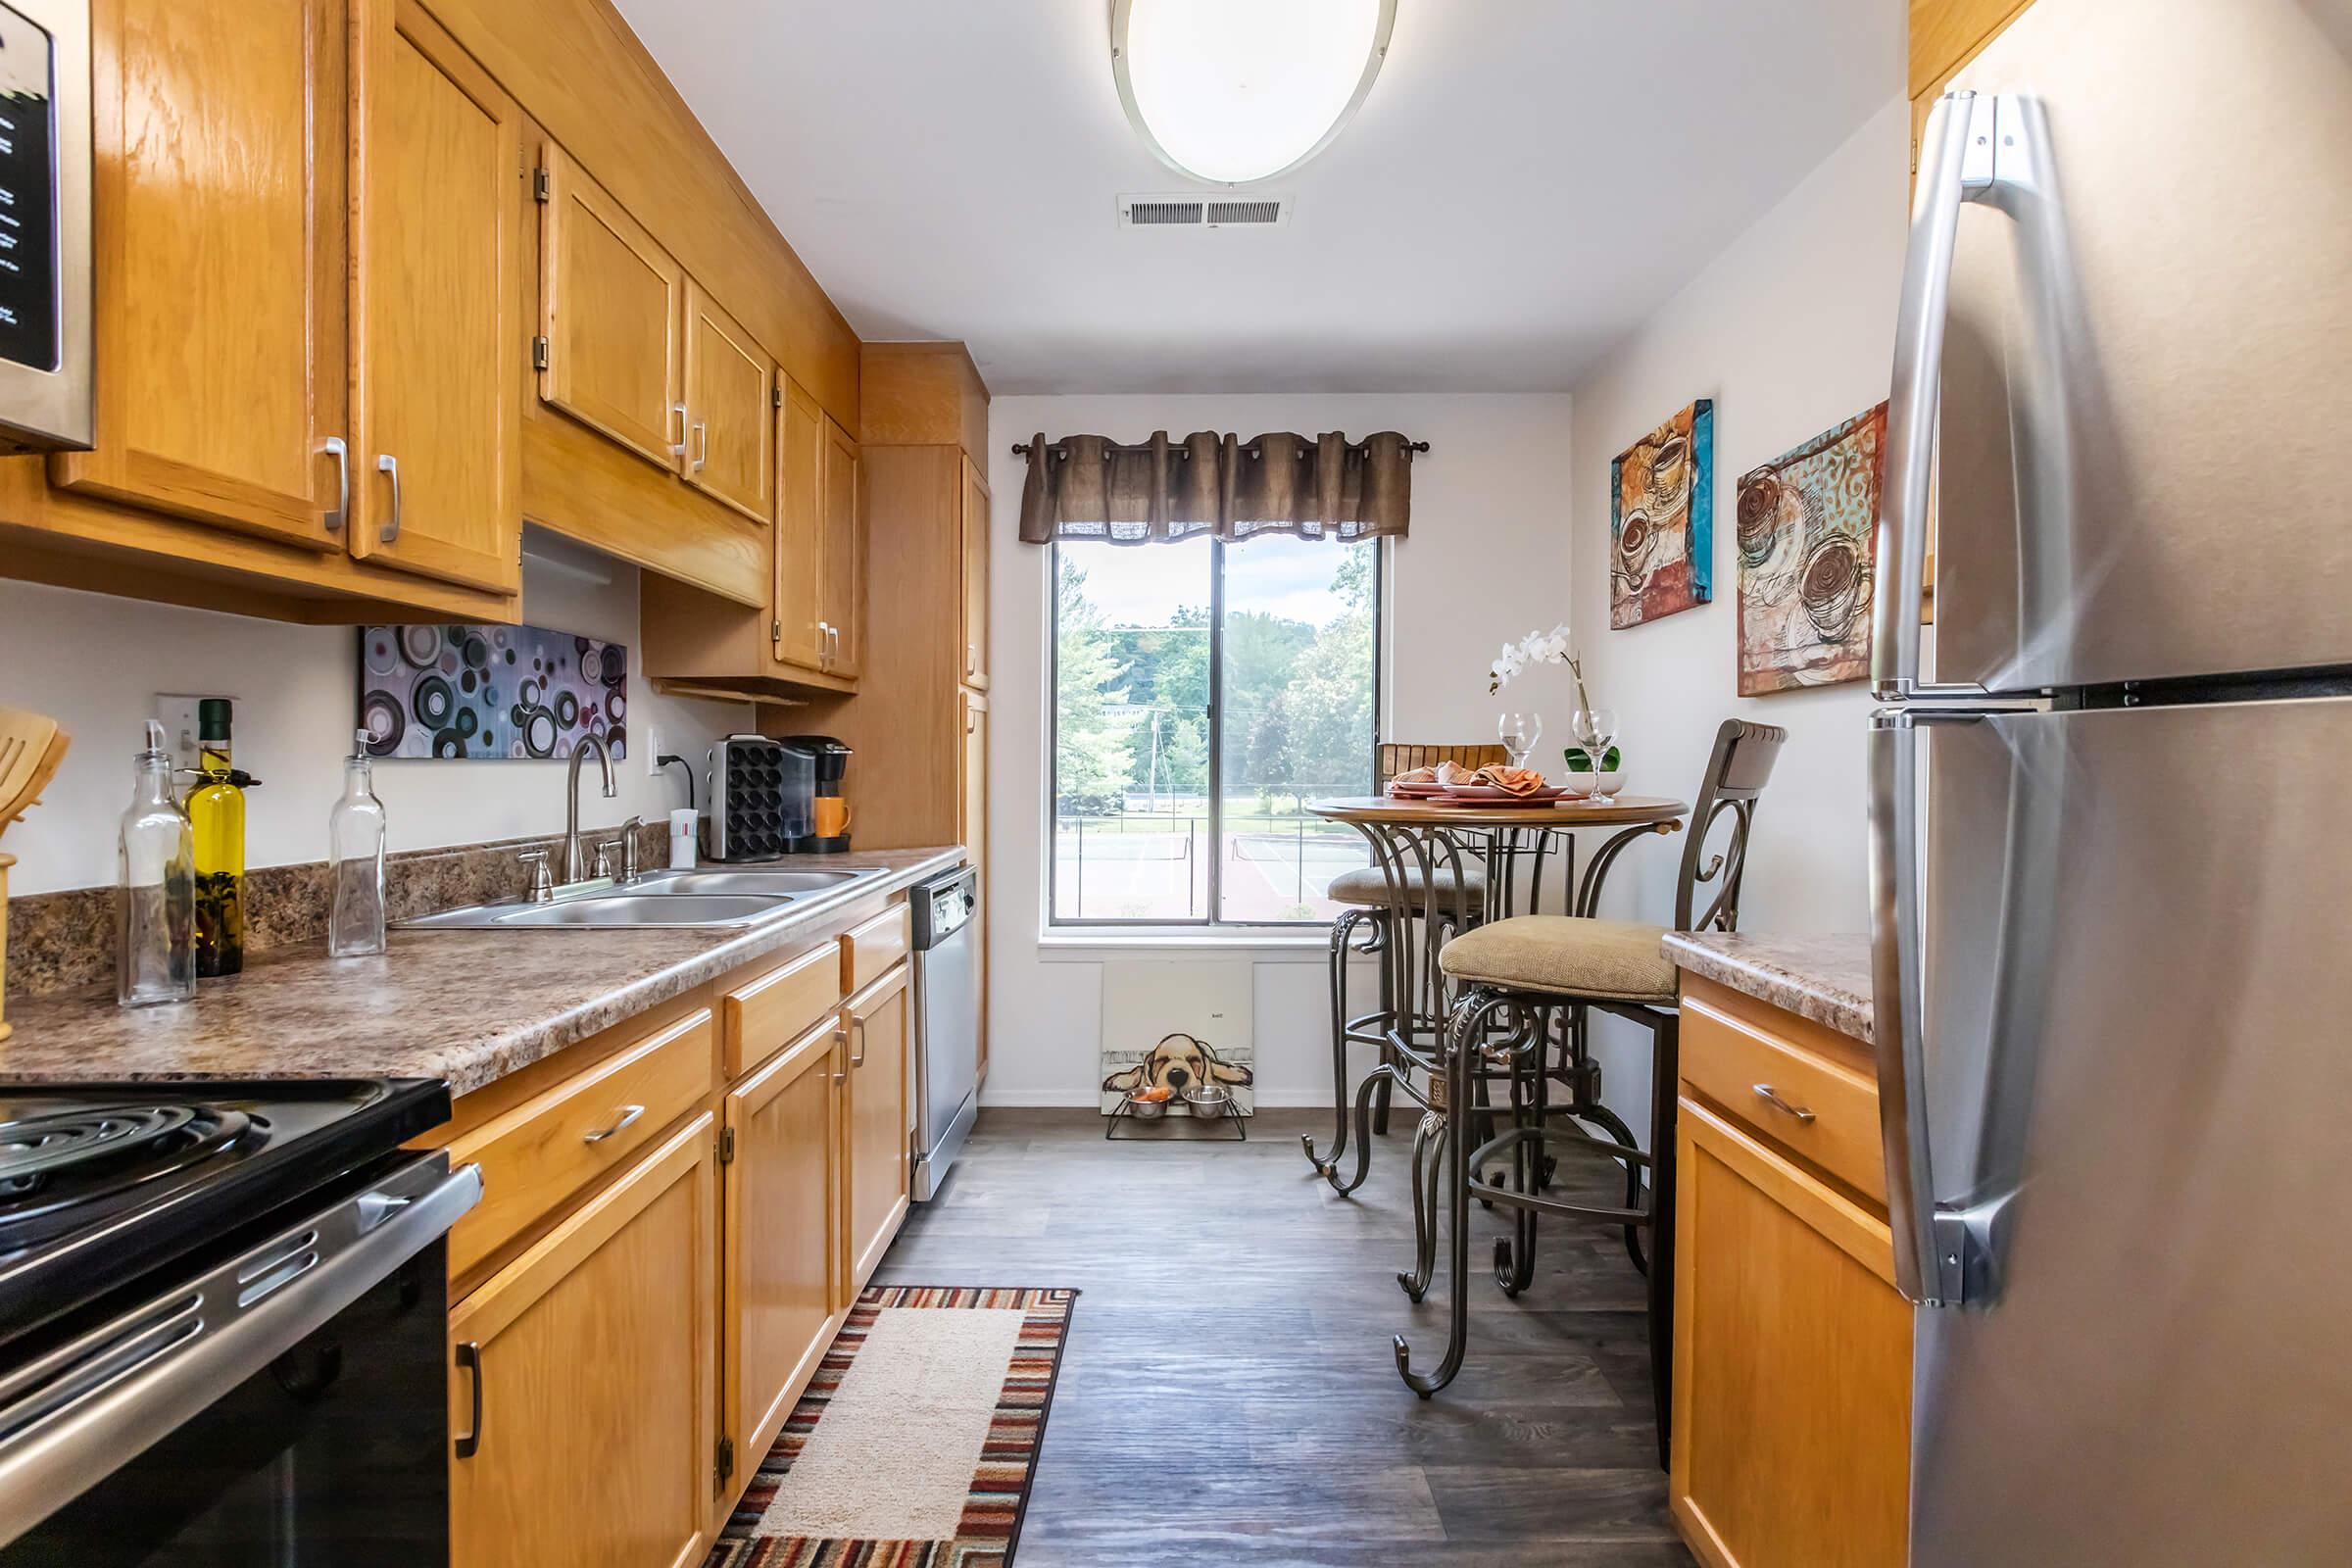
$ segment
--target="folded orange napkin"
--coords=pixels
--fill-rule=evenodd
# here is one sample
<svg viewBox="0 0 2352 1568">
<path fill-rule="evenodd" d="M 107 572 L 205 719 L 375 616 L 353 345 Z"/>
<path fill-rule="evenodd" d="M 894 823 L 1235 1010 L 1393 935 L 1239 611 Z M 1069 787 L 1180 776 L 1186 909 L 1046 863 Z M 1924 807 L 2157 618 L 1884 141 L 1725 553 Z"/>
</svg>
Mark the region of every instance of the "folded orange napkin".
<svg viewBox="0 0 2352 1568">
<path fill-rule="evenodd" d="M 1516 796 L 1531 795 L 1544 789 L 1546 782 L 1544 774 L 1537 770 L 1494 764 L 1479 769 L 1474 776 L 1476 782 L 1492 786 Z"/>
<path fill-rule="evenodd" d="M 1478 782 L 1478 773 L 1450 760 L 1438 764 L 1435 775 L 1437 783 L 1449 788 L 1463 786 Z"/>
</svg>

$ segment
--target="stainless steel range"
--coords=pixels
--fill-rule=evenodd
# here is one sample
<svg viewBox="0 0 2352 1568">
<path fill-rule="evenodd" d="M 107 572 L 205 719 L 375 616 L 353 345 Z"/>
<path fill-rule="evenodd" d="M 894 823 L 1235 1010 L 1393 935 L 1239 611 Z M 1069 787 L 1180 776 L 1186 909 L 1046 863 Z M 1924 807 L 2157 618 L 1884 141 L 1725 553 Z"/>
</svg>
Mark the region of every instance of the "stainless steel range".
<svg viewBox="0 0 2352 1568">
<path fill-rule="evenodd" d="M 447 1118 L 448 1093 L 441 1083 L 336 1080 L 260 1084 L 94 1085 L 0 1091 L 0 1564 L 431 1564 L 447 1562 L 444 1235 L 480 1195 L 479 1173 L 399 1146 Z"/>
</svg>

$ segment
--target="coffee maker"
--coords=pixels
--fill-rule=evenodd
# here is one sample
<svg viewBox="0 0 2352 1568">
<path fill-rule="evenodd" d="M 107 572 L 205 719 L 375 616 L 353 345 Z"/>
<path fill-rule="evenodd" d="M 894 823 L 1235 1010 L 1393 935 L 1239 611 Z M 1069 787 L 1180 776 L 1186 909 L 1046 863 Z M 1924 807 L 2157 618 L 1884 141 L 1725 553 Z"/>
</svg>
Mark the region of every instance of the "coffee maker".
<svg viewBox="0 0 2352 1568">
<path fill-rule="evenodd" d="M 780 738 L 783 749 L 808 757 L 813 766 L 812 831 L 784 845 L 785 852 L 815 854 L 846 853 L 851 849 L 851 810 L 843 793 L 843 779 L 853 749 L 832 736 L 801 735 Z"/>
</svg>

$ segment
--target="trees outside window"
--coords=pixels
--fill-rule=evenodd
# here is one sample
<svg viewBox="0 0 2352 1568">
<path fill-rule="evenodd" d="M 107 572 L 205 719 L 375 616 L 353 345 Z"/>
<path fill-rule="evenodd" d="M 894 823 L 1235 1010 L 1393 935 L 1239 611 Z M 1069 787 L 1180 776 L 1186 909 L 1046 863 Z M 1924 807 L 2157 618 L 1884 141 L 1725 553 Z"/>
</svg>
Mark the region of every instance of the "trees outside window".
<svg viewBox="0 0 2352 1568">
<path fill-rule="evenodd" d="M 1302 809 L 1313 798 L 1371 793 L 1378 659 L 1378 546 L 1267 536 L 1230 547 L 1207 539 L 1139 546 L 1064 542 L 1055 546 L 1054 920 L 1057 923 L 1126 922 L 1253 924 L 1323 921 L 1336 912 L 1323 891 L 1334 875 L 1368 863 L 1360 838 Z"/>
</svg>

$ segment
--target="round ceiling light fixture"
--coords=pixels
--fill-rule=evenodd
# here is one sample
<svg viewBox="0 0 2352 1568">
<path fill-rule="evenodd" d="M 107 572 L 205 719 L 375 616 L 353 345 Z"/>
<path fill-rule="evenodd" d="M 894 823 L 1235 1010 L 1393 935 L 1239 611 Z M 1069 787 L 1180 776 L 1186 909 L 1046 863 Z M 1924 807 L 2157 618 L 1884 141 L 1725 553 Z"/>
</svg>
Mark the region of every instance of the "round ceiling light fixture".
<svg viewBox="0 0 2352 1568">
<path fill-rule="evenodd" d="M 1112 0 L 1112 63 L 1120 99 L 1132 125 L 1158 158 L 1179 172 L 1217 185 L 1248 184 L 1289 172 L 1336 140 L 1370 91 L 1388 50 L 1397 0 Z"/>
</svg>

